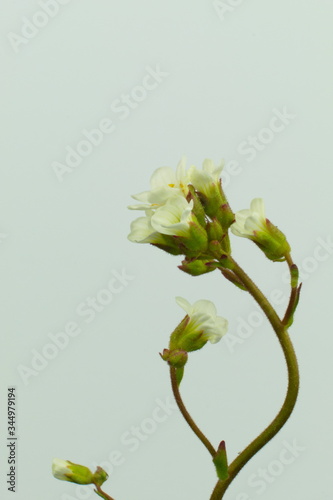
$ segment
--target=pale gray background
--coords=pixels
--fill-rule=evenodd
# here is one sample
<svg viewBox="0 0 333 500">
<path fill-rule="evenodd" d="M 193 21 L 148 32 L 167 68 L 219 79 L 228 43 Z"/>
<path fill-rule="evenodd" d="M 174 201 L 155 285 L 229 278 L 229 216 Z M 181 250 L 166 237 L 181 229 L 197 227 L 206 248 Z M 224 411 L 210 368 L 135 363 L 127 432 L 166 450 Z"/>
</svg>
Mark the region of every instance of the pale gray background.
<svg viewBox="0 0 333 500">
<path fill-rule="evenodd" d="M 216 478 L 209 456 L 175 410 L 134 452 L 121 442 L 121 435 L 150 418 L 157 406 L 156 399 L 164 401 L 170 394 L 167 367 L 157 355 L 167 345 L 169 333 L 183 317 L 173 298 L 178 294 L 192 301 L 204 298 L 215 300 L 219 314 L 230 319 L 230 334 L 236 335 L 240 319 L 246 320 L 256 309 L 250 298 L 216 274 L 194 279 L 176 269 L 180 260 L 146 245 L 135 245 L 126 241 L 130 222 L 136 214 L 126 210 L 131 194 L 148 189 L 151 172 L 161 165 L 175 166 L 183 154 L 198 167 L 205 157 L 238 162 L 240 172 L 225 184 L 233 210 L 247 207 L 254 196 L 265 198 L 268 217 L 287 233 L 295 259 L 304 272 L 304 289 L 292 335 L 300 363 L 302 386 L 296 411 L 281 433 L 247 465 L 225 496 L 226 500 L 280 500 L 282 496 L 299 500 L 328 500 L 332 493 L 332 364 L 331 305 L 332 247 L 321 251 L 321 262 L 312 257 L 321 241 L 333 238 L 331 218 L 332 164 L 332 4 L 329 0 L 225 1 L 226 14 L 211 1 L 63 1 L 53 18 L 41 15 L 41 1 L 3 1 L 1 20 L 2 90 L 2 175 L 0 187 L 1 331 L 1 496 L 14 498 L 6 489 L 6 390 L 15 383 L 18 394 L 18 500 L 78 500 L 95 497 L 89 486 L 84 490 L 54 479 L 49 471 L 53 456 L 92 466 L 108 460 L 114 449 L 122 453 L 123 463 L 115 468 L 104 488 L 117 500 L 208 499 Z M 182 390 L 189 408 L 215 445 L 225 438 L 231 460 L 272 420 L 283 399 L 286 386 L 286 372 L 279 346 L 265 320 L 244 341 L 231 350 L 226 339 L 191 356 Z M 270 263 L 249 241 L 233 238 L 235 255 L 268 294 L 276 288 L 288 294 L 288 287 L 282 280 L 286 264 Z M 113 119 L 114 131 L 59 183 L 52 166 L 54 161 L 64 162 L 67 146 L 74 147 L 83 139 L 82 130 L 96 128 L 103 118 Z M 33 348 L 40 352 L 51 341 L 47 334 L 60 332 L 69 321 L 77 321 L 82 331 L 25 386 L 18 373 L 18 365 L 31 366 Z M 124 270 L 134 278 L 89 324 L 75 312 L 78 305 L 103 290 L 114 272 Z M 125 119 L 109 107 L 123 94 L 136 92 L 150 66 L 168 74 Z M 285 110 L 294 117 L 250 162 L 241 145 L 267 127 L 276 110 Z M 248 480 L 261 469 L 277 467 L 281 451 L 295 440 L 303 450 L 261 493 Z M 14 49 L 11 40 L 32 20 L 44 25 Z"/>
</svg>

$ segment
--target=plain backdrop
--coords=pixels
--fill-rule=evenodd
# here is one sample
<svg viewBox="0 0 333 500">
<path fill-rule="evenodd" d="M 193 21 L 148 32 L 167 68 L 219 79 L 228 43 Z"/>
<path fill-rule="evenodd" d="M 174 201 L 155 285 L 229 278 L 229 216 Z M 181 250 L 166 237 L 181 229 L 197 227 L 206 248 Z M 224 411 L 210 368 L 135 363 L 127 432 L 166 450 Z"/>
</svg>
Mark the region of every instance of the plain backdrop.
<svg viewBox="0 0 333 500">
<path fill-rule="evenodd" d="M 91 486 L 82 488 L 53 479 L 50 468 L 54 456 L 92 467 L 103 464 L 111 475 L 104 489 L 117 500 L 164 500 L 175 499 L 208 500 L 216 480 L 210 457 L 174 408 L 166 365 L 158 355 L 168 343 L 169 335 L 184 315 L 173 299 L 178 295 L 193 301 L 203 298 L 214 300 L 219 314 L 229 319 L 229 334 L 220 342 L 191 355 L 181 391 L 191 413 L 216 446 L 224 438 L 231 461 L 272 420 L 282 404 L 287 384 L 285 363 L 276 338 L 250 297 L 215 273 L 194 279 L 178 270 L 180 260 L 148 245 L 131 244 L 127 239 L 130 223 L 138 214 L 126 210 L 133 194 L 148 189 L 151 173 L 159 166 L 175 167 L 182 156 L 199 167 L 205 158 L 225 159 L 224 186 L 233 210 L 245 209 L 254 197 L 264 197 L 268 217 L 285 232 L 292 247 L 292 256 L 302 271 L 303 293 L 291 334 L 300 363 L 301 389 L 297 407 L 287 425 L 243 470 L 225 495 L 225 500 L 279 500 L 282 496 L 299 500 L 329 500 L 332 495 L 332 379 L 331 284 L 333 256 L 332 199 L 332 2 L 328 0 L 175 1 L 12 0 L 3 2 L 0 25 L 2 77 L 0 219 L 1 304 L 1 498 L 23 500 L 83 500 L 95 497 Z M 269 262 L 249 240 L 232 237 L 234 255 L 267 295 L 277 297 L 279 313 L 283 313 L 289 291 L 285 264 Z M 17 493 L 7 491 L 7 387 L 17 387 Z"/>
</svg>

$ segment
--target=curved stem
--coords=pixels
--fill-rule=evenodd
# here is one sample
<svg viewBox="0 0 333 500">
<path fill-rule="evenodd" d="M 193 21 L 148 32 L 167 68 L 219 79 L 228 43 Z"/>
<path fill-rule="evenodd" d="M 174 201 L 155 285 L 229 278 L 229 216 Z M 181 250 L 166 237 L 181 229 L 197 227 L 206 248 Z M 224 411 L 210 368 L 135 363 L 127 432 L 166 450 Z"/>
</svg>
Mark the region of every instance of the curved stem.
<svg viewBox="0 0 333 500">
<path fill-rule="evenodd" d="M 104 492 L 102 490 L 100 486 L 96 484 L 95 483 L 96 489 L 97 490 L 94 490 L 98 495 L 106 500 L 114 500 L 113 498 Z"/>
<path fill-rule="evenodd" d="M 294 408 L 299 390 L 299 374 L 297 360 L 294 350 L 287 331 L 271 304 L 248 276 L 239 266 L 236 262 L 232 260 L 233 265 L 232 269 L 236 275 L 246 287 L 249 292 L 260 306 L 270 322 L 277 336 L 284 354 L 288 371 L 288 387 L 285 399 L 281 409 L 277 415 L 267 428 L 245 448 L 242 452 L 231 464 L 228 469 L 229 477 L 223 481 L 218 481 L 212 494 L 210 500 L 221 500 L 230 484 L 246 463 L 278 433 L 290 416 Z"/>
<path fill-rule="evenodd" d="M 187 410 L 184 404 L 179 391 L 176 374 L 176 368 L 170 366 L 170 375 L 172 388 L 175 399 L 179 409 L 183 416 L 186 421 L 192 430 L 204 445 L 207 449 L 213 458 L 216 456 L 216 451 L 213 446 L 208 439 L 198 427 Z"/>
</svg>

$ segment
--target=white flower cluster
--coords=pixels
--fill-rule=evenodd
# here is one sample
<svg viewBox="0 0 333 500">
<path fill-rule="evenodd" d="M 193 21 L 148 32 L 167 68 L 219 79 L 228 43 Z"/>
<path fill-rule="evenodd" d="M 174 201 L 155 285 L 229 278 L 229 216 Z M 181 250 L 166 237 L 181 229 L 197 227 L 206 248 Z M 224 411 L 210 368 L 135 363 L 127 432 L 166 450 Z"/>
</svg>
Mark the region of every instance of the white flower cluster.
<svg viewBox="0 0 333 500">
<path fill-rule="evenodd" d="M 131 225 L 131 231 L 128 237 L 130 241 L 141 243 L 149 243 L 158 244 L 164 241 L 162 235 L 166 235 L 188 237 L 190 229 L 190 223 L 196 221 L 192 212 L 193 206 L 193 200 L 187 201 L 187 196 L 189 192 L 189 185 L 193 186 L 195 190 L 200 192 L 209 197 L 210 192 L 218 183 L 223 167 L 223 161 L 219 166 L 215 166 L 212 160 L 206 159 L 201 170 L 192 165 L 187 171 L 184 157 L 177 166 L 176 173 L 171 167 L 161 167 L 154 172 L 151 178 L 151 190 L 131 196 L 142 204 L 128 206 L 134 210 L 145 210 L 145 216 L 135 219 Z"/>
</svg>

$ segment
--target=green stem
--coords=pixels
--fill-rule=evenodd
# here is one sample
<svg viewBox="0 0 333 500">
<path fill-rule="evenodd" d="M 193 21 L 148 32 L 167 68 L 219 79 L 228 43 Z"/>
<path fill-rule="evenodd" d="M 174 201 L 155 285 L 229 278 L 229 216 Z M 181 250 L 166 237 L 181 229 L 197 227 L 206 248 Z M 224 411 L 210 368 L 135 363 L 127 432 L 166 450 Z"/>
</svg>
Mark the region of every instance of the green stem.
<svg viewBox="0 0 333 500">
<path fill-rule="evenodd" d="M 95 483 L 96 488 L 95 492 L 101 497 L 105 499 L 106 500 L 114 500 L 113 498 L 104 492 L 102 490 L 100 486 L 96 484 Z"/>
<path fill-rule="evenodd" d="M 177 381 L 176 368 L 170 366 L 170 375 L 172 388 L 175 399 L 179 409 L 182 415 L 192 430 L 204 445 L 207 449 L 213 458 L 216 456 L 216 451 L 213 446 L 208 439 L 198 427 L 187 410 L 184 404 L 179 391 L 179 387 Z"/>
<path fill-rule="evenodd" d="M 288 371 L 288 387 L 285 399 L 281 409 L 277 415 L 267 428 L 245 448 L 242 452 L 230 465 L 228 470 L 229 476 L 225 481 L 218 481 L 211 496 L 210 500 L 221 500 L 225 492 L 235 477 L 253 456 L 261 449 L 276 435 L 286 422 L 290 416 L 294 408 L 299 390 L 299 376 L 297 360 L 291 341 L 285 327 L 272 306 L 263 294 L 248 276 L 232 258 L 232 269 L 236 275 L 242 282 L 246 288 L 260 306 L 271 324 L 277 336 L 285 357 Z"/>
<path fill-rule="evenodd" d="M 293 315 L 298 302 L 301 285 L 298 289 L 298 268 L 293 262 L 290 254 L 286 254 L 286 260 L 288 264 L 290 273 L 291 285 L 291 292 L 289 302 L 283 320 L 282 318 L 282 323 L 288 327 L 292 324 L 293 319 Z"/>
</svg>

